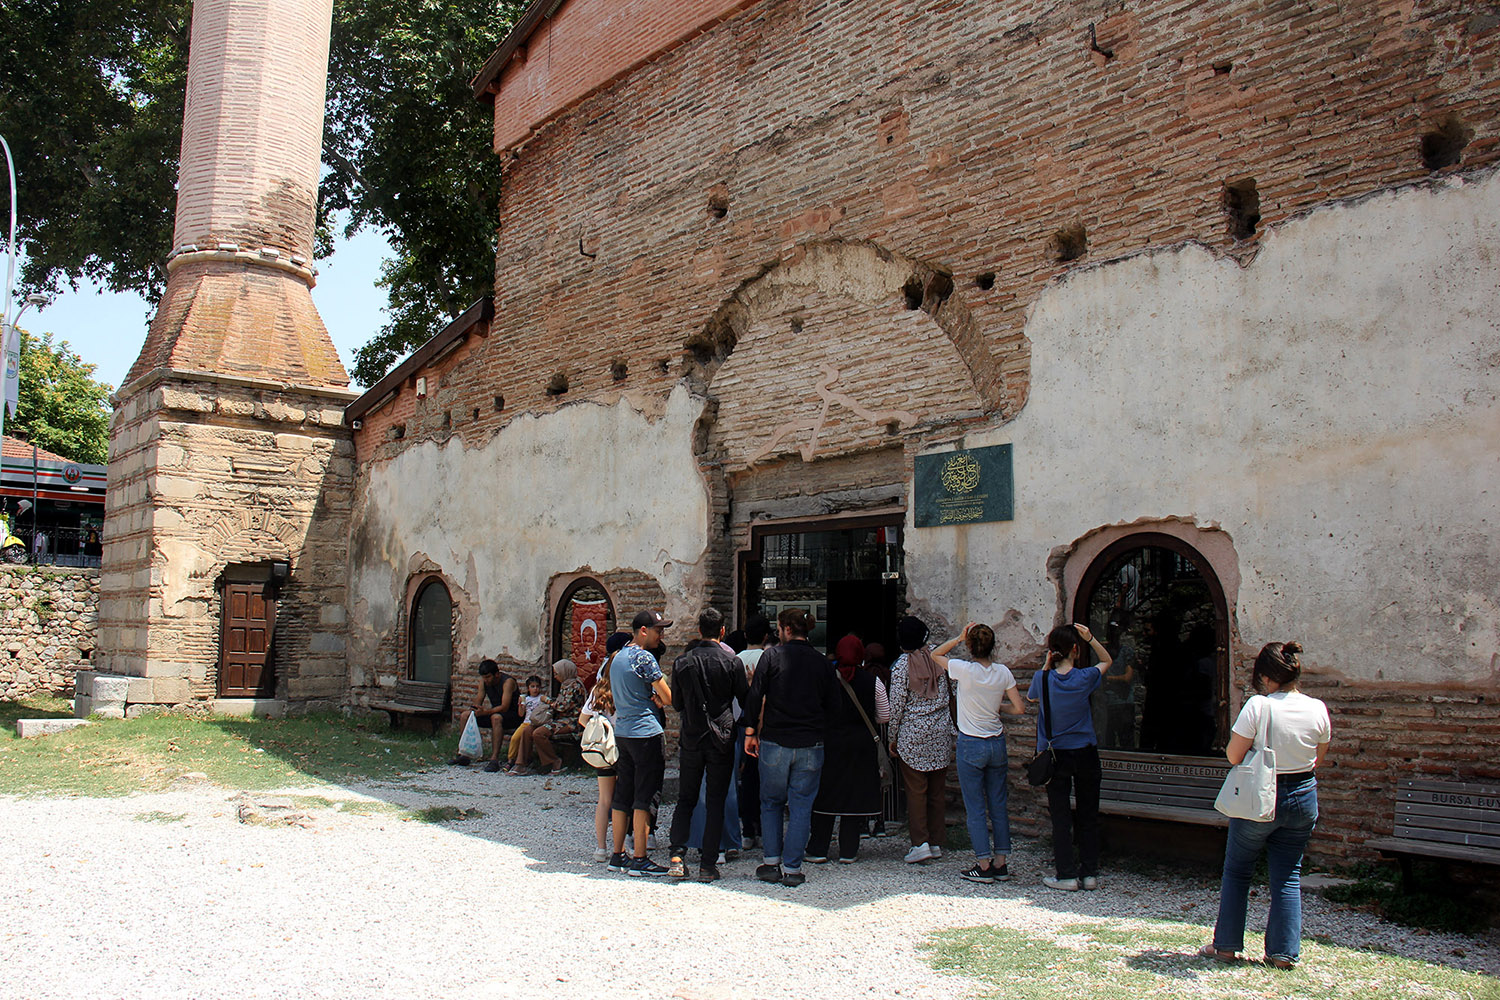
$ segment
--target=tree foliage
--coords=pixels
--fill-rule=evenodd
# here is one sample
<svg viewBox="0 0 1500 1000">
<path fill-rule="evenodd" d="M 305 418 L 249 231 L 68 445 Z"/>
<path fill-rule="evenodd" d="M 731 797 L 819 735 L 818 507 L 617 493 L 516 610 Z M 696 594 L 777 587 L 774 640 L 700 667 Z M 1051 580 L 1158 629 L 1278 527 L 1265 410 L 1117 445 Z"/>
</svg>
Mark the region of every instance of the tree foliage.
<svg viewBox="0 0 1500 1000">
<path fill-rule="evenodd" d="M 468 83 L 505 36 L 524 4 L 501 0 L 338 0 L 334 13 L 320 206 L 320 252 L 332 252 L 331 219 L 345 220 L 345 235 L 368 225 L 382 230 L 394 250 L 380 281 L 390 296 L 390 323 L 355 355 L 354 379 L 371 385 L 398 359 L 491 290 L 500 171 L 491 149 L 491 109 L 474 100 Z M 87 277 L 115 291 L 133 290 L 155 300 L 165 285 L 165 258 L 171 246 L 190 19 L 190 0 L 10 0 L 0 21 L 0 128 L 17 158 L 21 237 L 28 253 L 21 280 L 26 289 L 50 291 Z"/>
<path fill-rule="evenodd" d="M 107 450 L 111 387 L 94 379 L 96 365 L 84 362 L 71 348 L 66 340 L 55 344 L 51 332 L 38 337 L 22 329 L 19 362 L 20 379 L 16 415 L 6 419 L 6 431 L 17 436 L 23 435 L 37 445 L 80 463 L 104 464 L 107 460 Z"/>
<path fill-rule="evenodd" d="M 0 128 L 16 160 L 20 236 L 28 253 L 21 281 L 31 290 L 51 290 L 86 277 L 114 291 L 134 290 L 158 298 L 165 281 L 164 261 L 171 245 L 176 169 L 184 104 L 189 0 L 9 0 L 0 23 Z"/>
<path fill-rule="evenodd" d="M 347 233 L 367 224 L 382 228 L 395 254 L 384 266 L 381 284 L 388 290 L 391 322 L 356 354 L 353 378 L 371 386 L 399 359 L 492 290 L 500 173 L 493 151 L 491 108 L 474 100 L 470 82 L 510 29 L 523 4 L 490 0 L 399 0 L 389 4 L 364 1 L 336 5 L 329 69 L 330 81 L 320 205 L 324 216 L 348 212 Z"/>
</svg>

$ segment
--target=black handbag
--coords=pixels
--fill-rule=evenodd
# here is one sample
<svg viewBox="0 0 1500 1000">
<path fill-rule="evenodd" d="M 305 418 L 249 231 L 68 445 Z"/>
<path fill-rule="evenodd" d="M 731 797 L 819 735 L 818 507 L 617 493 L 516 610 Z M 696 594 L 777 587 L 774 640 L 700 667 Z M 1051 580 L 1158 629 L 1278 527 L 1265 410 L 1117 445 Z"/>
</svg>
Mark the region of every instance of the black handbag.
<svg viewBox="0 0 1500 1000">
<path fill-rule="evenodd" d="M 1042 685 L 1043 727 L 1046 744 L 1025 766 L 1028 782 L 1034 786 L 1046 785 L 1054 775 L 1056 767 L 1056 756 L 1052 746 L 1051 720 L 1048 675 L 1045 666 Z"/>
</svg>

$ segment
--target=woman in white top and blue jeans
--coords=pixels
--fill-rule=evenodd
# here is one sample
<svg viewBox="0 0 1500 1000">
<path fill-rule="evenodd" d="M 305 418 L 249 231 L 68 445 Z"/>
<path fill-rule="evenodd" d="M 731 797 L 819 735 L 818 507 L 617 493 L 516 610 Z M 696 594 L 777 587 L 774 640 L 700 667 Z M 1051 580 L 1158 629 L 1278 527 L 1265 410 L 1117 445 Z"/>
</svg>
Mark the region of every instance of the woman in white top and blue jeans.
<svg viewBox="0 0 1500 1000">
<path fill-rule="evenodd" d="M 1202 956 L 1229 963 L 1242 957 L 1250 880 L 1262 848 L 1267 855 L 1270 904 L 1265 936 L 1265 963 L 1281 969 L 1292 969 L 1300 955 L 1301 919 L 1300 869 L 1304 850 L 1319 816 L 1314 770 L 1323 759 L 1331 738 L 1331 723 L 1325 703 L 1298 692 L 1300 644 L 1268 643 L 1257 657 L 1252 675 L 1252 686 L 1267 696 L 1248 699 L 1235 722 L 1225 754 L 1232 765 L 1240 764 L 1252 749 L 1264 712 L 1271 711 L 1270 743 L 1276 754 L 1277 796 L 1275 819 L 1265 822 L 1230 818 L 1219 909 L 1212 942 L 1199 950 Z"/>
<path fill-rule="evenodd" d="M 1024 707 L 1013 675 L 1006 665 L 991 661 L 995 643 L 994 632 L 988 625 L 969 623 L 961 635 L 934 649 L 933 659 L 944 667 L 956 686 L 958 727 L 956 764 L 966 812 L 967 825 L 976 862 L 960 876 L 983 884 L 1009 880 L 1007 857 L 1011 847 L 1008 817 L 1008 753 L 1000 714 L 1024 715 Z M 961 642 L 966 643 L 973 660 L 946 656 Z"/>
</svg>

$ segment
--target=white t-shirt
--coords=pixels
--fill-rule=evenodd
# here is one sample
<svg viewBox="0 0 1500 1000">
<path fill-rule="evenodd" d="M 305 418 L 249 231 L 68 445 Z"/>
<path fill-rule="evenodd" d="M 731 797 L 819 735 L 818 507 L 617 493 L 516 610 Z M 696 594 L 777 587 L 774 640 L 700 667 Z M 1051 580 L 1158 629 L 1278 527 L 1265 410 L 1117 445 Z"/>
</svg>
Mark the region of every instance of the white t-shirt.
<svg viewBox="0 0 1500 1000">
<path fill-rule="evenodd" d="M 948 658 L 948 673 L 957 685 L 957 715 L 959 732 L 972 737 L 987 738 L 1002 735 L 1004 731 L 999 712 L 1006 691 L 1017 686 L 1012 673 L 1003 663 L 994 663 L 988 666 L 956 658 Z"/>
<path fill-rule="evenodd" d="M 1253 697 L 1246 702 L 1232 728 L 1233 733 L 1254 740 L 1258 739 L 1261 714 L 1267 705 L 1271 706 L 1271 744 L 1276 756 L 1276 770 L 1278 774 L 1310 772 L 1315 766 L 1317 745 L 1331 742 L 1331 724 L 1328 710 L 1322 701 L 1296 691 L 1279 691 L 1270 695 Z"/>
<path fill-rule="evenodd" d="M 746 667 L 749 674 L 753 672 L 765 651 L 762 647 L 749 647 L 738 654 L 738 658 Z"/>
</svg>

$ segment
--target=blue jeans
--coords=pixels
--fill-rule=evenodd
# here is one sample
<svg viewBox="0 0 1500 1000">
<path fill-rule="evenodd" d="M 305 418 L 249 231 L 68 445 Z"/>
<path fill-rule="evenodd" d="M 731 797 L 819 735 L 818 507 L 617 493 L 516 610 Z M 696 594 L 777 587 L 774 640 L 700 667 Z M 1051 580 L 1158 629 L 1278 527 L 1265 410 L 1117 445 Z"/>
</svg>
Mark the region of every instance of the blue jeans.
<svg viewBox="0 0 1500 1000">
<path fill-rule="evenodd" d="M 810 832 L 812 807 L 818 793 L 825 748 L 821 744 L 800 748 L 787 748 L 762 739 L 759 752 L 762 841 L 765 864 L 780 864 L 784 872 L 800 871 Z M 783 842 L 782 812 L 785 806 L 789 811 Z"/>
<path fill-rule="evenodd" d="M 958 777 L 965 806 L 967 826 L 975 856 L 980 861 L 988 861 L 997 856 L 1009 855 L 1011 848 L 1007 806 L 1008 794 L 1008 759 L 1005 735 L 983 738 L 975 737 L 960 733 L 957 737 L 956 759 Z"/>
<path fill-rule="evenodd" d="M 1243 951 L 1248 896 L 1253 868 L 1263 848 L 1267 855 L 1270 903 L 1265 936 L 1265 956 L 1296 961 L 1300 954 L 1301 918 L 1300 871 L 1304 849 L 1313 831 L 1318 815 L 1316 780 L 1308 774 L 1278 776 L 1276 817 L 1267 823 L 1230 819 L 1221 887 L 1220 906 L 1213 939 L 1214 947 L 1222 951 Z"/>
</svg>

